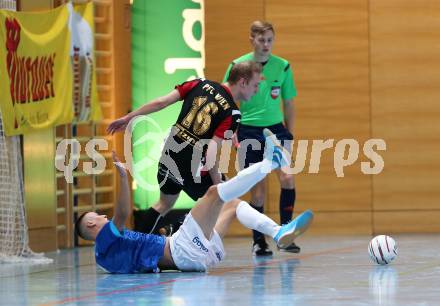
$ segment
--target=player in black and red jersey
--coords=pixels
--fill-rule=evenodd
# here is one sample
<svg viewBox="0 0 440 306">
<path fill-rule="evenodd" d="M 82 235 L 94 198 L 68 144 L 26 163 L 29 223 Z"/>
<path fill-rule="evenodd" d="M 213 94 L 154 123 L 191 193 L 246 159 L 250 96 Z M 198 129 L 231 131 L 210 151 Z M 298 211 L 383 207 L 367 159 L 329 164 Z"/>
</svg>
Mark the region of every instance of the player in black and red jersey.
<svg viewBox="0 0 440 306">
<path fill-rule="evenodd" d="M 226 82 L 222 84 L 204 79 L 198 79 L 182 83 L 166 95 L 150 101 L 140 108 L 112 122 L 107 129 L 108 133 L 124 130 L 132 119 L 140 115 L 146 115 L 163 109 L 178 101 L 183 100 L 183 104 L 176 123 L 172 127 L 171 132 L 165 143 L 160 160 L 157 176 L 161 192 L 159 201 L 148 210 L 145 215 L 145 224 L 141 231 L 148 233 L 152 232 L 160 219 L 172 208 L 182 190 L 186 192 L 192 199 L 196 200 L 204 195 L 210 186 L 217 184 L 222 181 L 222 176 L 218 169 L 217 154 L 223 139 L 232 137 L 238 125 L 240 118 L 240 113 L 234 101 L 248 101 L 258 90 L 262 69 L 260 64 L 249 61 L 234 65 Z"/>
</svg>

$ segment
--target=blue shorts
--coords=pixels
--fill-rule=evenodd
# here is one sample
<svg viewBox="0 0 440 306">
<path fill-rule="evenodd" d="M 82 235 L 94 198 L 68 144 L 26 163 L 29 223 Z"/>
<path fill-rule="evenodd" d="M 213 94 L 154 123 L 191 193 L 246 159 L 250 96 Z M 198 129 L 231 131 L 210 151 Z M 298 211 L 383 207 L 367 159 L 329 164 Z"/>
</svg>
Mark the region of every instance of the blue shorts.
<svg viewBox="0 0 440 306">
<path fill-rule="evenodd" d="M 251 164 L 259 162 L 263 160 L 265 143 L 265 138 L 263 134 L 263 129 L 267 128 L 273 132 L 284 147 L 290 151 L 291 151 L 291 145 L 284 145 L 285 141 L 293 141 L 293 136 L 283 124 L 280 123 L 275 125 L 264 127 L 257 127 L 244 125 L 240 124 L 238 129 L 237 138 L 240 143 L 240 147 L 238 151 L 239 164 L 241 169 L 249 167 Z M 256 145 L 260 147 L 258 148 L 251 146 L 254 141 Z"/>
</svg>

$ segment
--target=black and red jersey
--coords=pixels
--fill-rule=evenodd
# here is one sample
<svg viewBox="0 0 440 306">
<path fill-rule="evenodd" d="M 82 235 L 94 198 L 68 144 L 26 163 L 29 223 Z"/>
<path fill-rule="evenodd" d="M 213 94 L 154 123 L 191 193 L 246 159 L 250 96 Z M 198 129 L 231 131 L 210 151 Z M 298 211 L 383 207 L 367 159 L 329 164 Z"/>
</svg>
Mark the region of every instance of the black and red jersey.
<svg viewBox="0 0 440 306">
<path fill-rule="evenodd" d="M 227 134 L 226 131 L 230 131 L 235 132 L 240 121 L 240 113 L 228 88 L 218 83 L 203 79 L 197 79 L 175 86 L 183 100 L 183 104 L 179 115 L 177 121 L 174 125 L 178 129 L 177 137 L 193 145 L 198 141 L 204 139 L 212 139 L 214 135 L 220 138 L 227 138 L 231 137 L 232 133 Z"/>
<path fill-rule="evenodd" d="M 176 165 L 183 179 L 189 179 L 193 180 L 194 175 L 200 171 L 205 175 L 203 168 L 207 145 L 214 136 L 225 139 L 231 137 L 236 130 L 240 121 L 240 112 L 228 88 L 218 83 L 203 79 L 196 79 L 196 80 L 185 82 L 175 87 L 179 92 L 183 102 L 181 110 L 177 120 L 172 129 L 171 134 L 165 143 L 160 162 L 162 168 L 170 170 Z"/>
</svg>

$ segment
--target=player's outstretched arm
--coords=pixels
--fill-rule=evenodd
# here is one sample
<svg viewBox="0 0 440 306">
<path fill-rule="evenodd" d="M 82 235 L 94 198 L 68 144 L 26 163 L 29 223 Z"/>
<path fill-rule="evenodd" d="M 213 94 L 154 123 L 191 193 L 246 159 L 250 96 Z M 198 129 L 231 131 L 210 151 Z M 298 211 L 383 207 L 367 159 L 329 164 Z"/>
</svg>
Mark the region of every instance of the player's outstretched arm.
<svg viewBox="0 0 440 306">
<path fill-rule="evenodd" d="M 142 115 L 147 115 L 158 111 L 182 99 L 181 98 L 178 90 L 174 89 L 168 94 L 164 96 L 155 99 L 149 102 L 138 109 L 110 123 L 107 129 L 108 134 L 113 134 L 119 131 L 125 130 L 131 119 L 137 116 Z"/>
<path fill-rule="evenodd" d="M 130 190 L 129 185 L 128 179 L 127 172 L 125 168 L 122 164 L 114 151 L 113 150 L 112 155 L 113 161 L 120 179 L 120 190 L 114 212 L 113 222 L 118 229 L 121 230 L 123 229 L 128 218 L 131 212 Z"/>
</svg>

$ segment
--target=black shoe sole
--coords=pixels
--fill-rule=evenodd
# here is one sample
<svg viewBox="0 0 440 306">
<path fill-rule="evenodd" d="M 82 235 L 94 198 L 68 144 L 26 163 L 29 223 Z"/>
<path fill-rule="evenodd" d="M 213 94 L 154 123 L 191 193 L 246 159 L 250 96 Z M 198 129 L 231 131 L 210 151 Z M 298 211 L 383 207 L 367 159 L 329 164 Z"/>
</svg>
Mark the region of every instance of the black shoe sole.
<svg viewBox="0 0 440 306">
<path fill-rule="evenodd" d="M 285 249 L 279 249 L 277 250 L 281 252 L 296 253 L 300 253 L 301 250 L 299 249 L 289 249 L 291 250 Z"/>
</svg>

